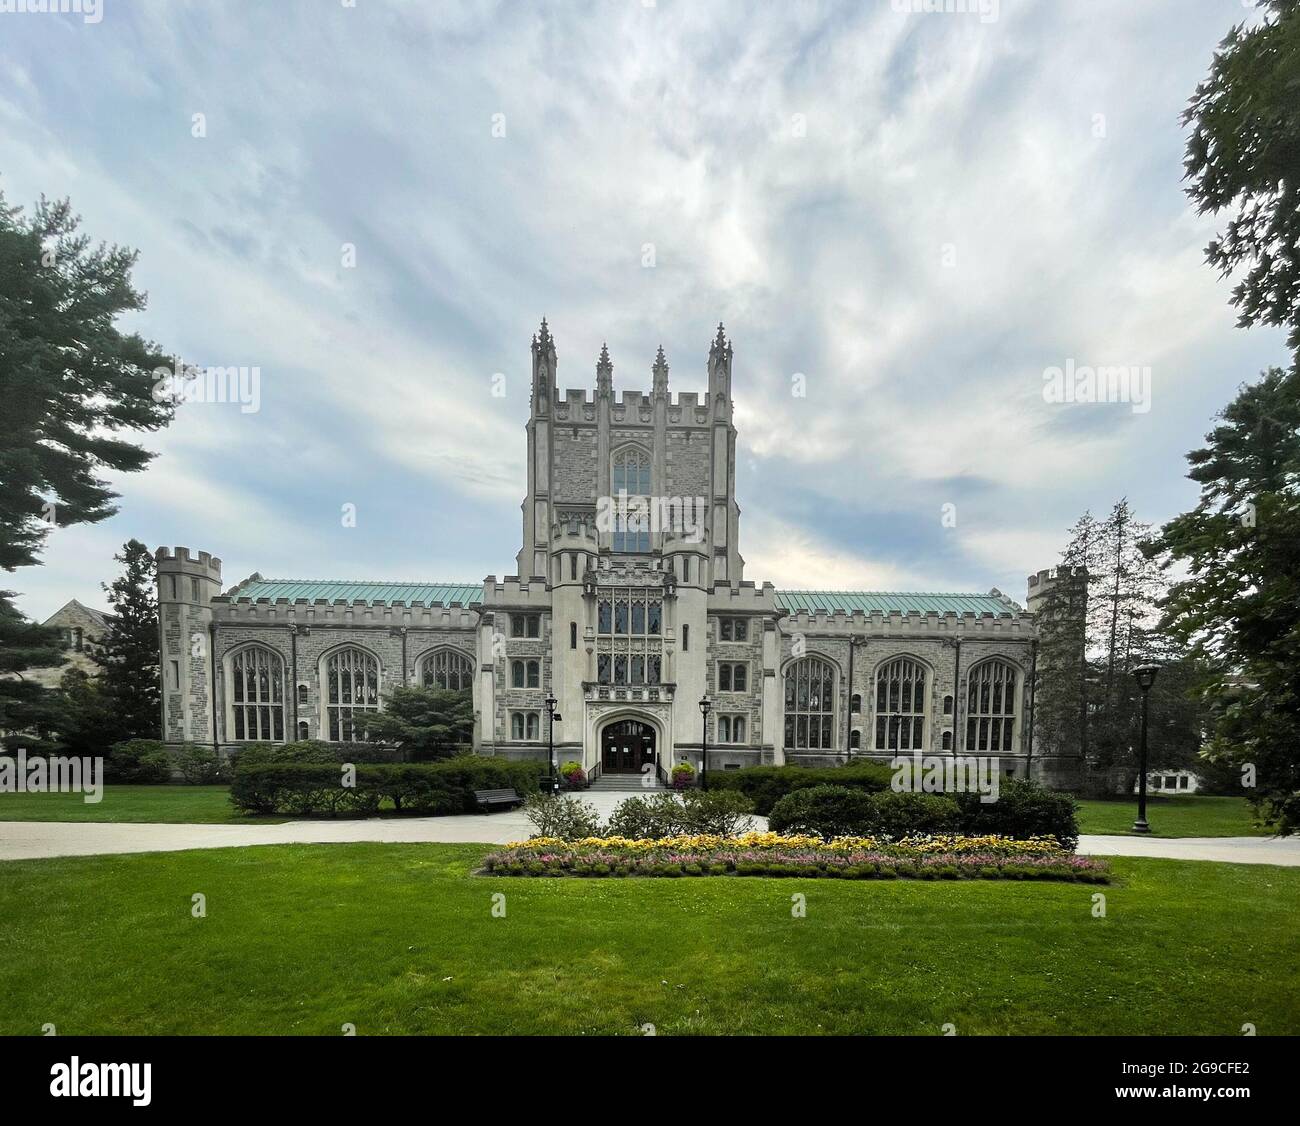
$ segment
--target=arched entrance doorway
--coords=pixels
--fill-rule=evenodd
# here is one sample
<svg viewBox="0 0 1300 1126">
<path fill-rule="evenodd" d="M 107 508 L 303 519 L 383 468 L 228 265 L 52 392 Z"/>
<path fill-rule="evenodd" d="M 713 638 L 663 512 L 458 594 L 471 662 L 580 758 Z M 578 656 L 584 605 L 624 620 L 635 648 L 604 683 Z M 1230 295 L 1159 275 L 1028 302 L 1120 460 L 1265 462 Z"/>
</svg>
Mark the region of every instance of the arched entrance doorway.
<svg viewBox="0 0 1300 1126">
<path fill-rule="evenodd" d="M 615 722 L 605 727 L 601 735 L 601 760 L 603 773 L 624 773 L 641 774 L 644 764 L 656 764 L 656 730 L 651 724 L 631 719 Z"/>
</svg>

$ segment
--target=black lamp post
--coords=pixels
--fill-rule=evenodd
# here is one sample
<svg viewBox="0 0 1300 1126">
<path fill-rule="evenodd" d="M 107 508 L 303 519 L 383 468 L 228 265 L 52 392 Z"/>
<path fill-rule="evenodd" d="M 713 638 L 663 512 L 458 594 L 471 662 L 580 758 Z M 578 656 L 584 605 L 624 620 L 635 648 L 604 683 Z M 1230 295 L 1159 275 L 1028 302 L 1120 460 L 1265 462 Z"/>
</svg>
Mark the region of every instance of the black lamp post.
<svg viewBox="0 0 1300 1126">
<path fill-rule="evenodd" d="M 1138 816 L 1133 825 L 1133 831 L 1139 833 L 1150 833 L 1146 812 L 1147 787 L 1148 731 L 1149 693 L 1161 666 L 1151 663 L 1145 663 L 1135 667 L 1132 672 L 1143 695 L 1140 743 Z"/>
<path fill-rule="evenodd" d="M 558 780 L 554 752 L 553 731 L 554 723 L 562 720 L 562 716 L 555 711 L 558 701 L 549 693 L 544 703 L 548 714 L 548 755 L 549 771 L 547 789 L 552 794 L 558 792 Z"/>
<path fill-rule="evenodd" d="M 699 705 L 703 720 L 702 727 L 702 750 L 700 784 L 701 788 L 707 790 L 707 762 L 708 740 L 708 715 L 711 708 L 711 702 L 706 695 L 700 700 Z"/>
</svg>

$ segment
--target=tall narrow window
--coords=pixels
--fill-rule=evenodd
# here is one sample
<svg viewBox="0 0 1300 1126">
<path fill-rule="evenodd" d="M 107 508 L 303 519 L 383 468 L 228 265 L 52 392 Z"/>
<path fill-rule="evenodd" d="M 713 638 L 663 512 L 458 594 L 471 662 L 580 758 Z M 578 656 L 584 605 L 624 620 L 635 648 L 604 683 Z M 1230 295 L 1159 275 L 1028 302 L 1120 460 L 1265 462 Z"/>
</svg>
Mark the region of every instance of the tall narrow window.
<svg viewBox="0 0 1300 1126">
<path fill-rule="evenodd" d="M 284 662 L 278 654 L 263 646 L 255 645 L 239 650 L 230 660 L 231 715 L 233 739 L 241 741 L 284 741 Z"/>
<path fill-rule="evenodd" d="M 682 646 L 683 652 L 689 651 L 690 635 L 690 631 L 689 624 L 683 624 L 682 631 Z"/>
<path fill-rule="evenodd" d="M 900 657 L 889 662 L 878 671 L 876 685 L 876 716 L 875 749 L 891 751 L 924 749 L 927 676 L 926 667 L 914 660 Z"/>
<path fill-rule="evenodd" d="M 425 688 L 433 687 L 449 691 L 468 692 L 473 688 L 473 660 L 466 652 L 445 648 L 424 657 L 421 663 L 421 683 Z"/>
<path fill-rule="evenodd" d="M 570 646 L 571 650 L 577 650 L 577 644 L 578 630 L 576 622 L 570 622 Z"/>
<path fill-rule="evenodd" d="M 1012 751 L 1015 725 L 1017 676 L 1014 666 L 1002 659 L 991 659 L 974 666 L 968 674 L 968 701 L 966 711 L 966 751 L 997 753 Z"/>
<path fill-rule="evenodd" d="M 331 654 L 326 663 L 324 696 L 328 719 L 328 736 L 331 741 L 356 742 L 365 740 L 366 713 L 379 711 L 379 668 L 377 659 L 370 653 L 357 647 L 347 647 Z"/>
<path fill-rule="evenodd" d="M 613 457 L 612 491 L 615 496 L 624 491 L 630 496 L 648 496 L 651 492 L 651 459 L 649 453 L 637 447 L 628 447 L 618 451 Z"/>
<path fill-rule="evenodd" d="M 793 662 L 786 670 L 784 681 L 784 708 L 785 746 L 794 749 L 828 749 L 833 745 L 834 731 L 835 670 L 829 661 L 809 656 Z"/>
</svg>

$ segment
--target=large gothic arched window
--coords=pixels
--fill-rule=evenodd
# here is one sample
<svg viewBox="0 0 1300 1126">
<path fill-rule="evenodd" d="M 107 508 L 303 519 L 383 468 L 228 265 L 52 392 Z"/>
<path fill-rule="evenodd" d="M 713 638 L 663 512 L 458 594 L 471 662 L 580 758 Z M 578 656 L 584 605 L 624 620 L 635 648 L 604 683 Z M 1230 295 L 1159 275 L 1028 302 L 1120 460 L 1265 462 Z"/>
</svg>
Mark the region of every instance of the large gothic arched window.
<svg viewBox="0 0 1300 1126">
<path fill-rule="evenodd" d="M 624 491 L 630 496 L 649 496 L 651 492 L 651 455 L 640 447 L 630 446 L 619 450 L 614 454 L 612 466 L 612 494 L 615 496 Z"/>
<path fill-rule="evenodd" d="M 283 741 L 285 737 L 284 700 L 284 663 L 280 655 L 263 645 L 252 645 L 239 650 L 230 657 L 228 682 L 230 705 L 228 716 L 232 739 L 239 741 Z"/>
<path fill-rule="evenodd" d="M 461 651 L 444 648 L 426 656 L 421 663 L 421 684 L 427 688 L 437 688 L 450 691 L 471 691 L 473 684 L 473 661 L 469 655 Z"/>
<path fill-rule="evenodd" d="M 1015 724 L 1017 671 L 1009 662 L 994 658 L 973 666 L 968 675 L 968 695 L 966 713 L 966 751 L 998 753 L 1012 751 Z"/>
<path fill-rule="evenodd" d="M 875 749 L 879 751 L 901 751 L 923 749 L 925 737 L 927 667 L 912 658 L 900 657 L 889 661 L 878 671 L 876 680 Z"/>
<path fill-rule="evenodd" d="M 834 742 L 835 667 L 829 662 L 813 655 L 794 662 L 786 668 L 784 683 L 785 706 L 784 711 L 785 747 L 793 749 L 830 749 Z"/>
<path fill-rule="evenodd" d="M 375 655 L 357 647 L 351 646 L 334 651 L 326 660 L 323 672 L 324 682 L 322 696 L 326 703 L 328 740 L 341 742 L 363 741 L 365 737 L 365 713 L 378 711 L 379 705 L 379 666 Z"/>
</svg>

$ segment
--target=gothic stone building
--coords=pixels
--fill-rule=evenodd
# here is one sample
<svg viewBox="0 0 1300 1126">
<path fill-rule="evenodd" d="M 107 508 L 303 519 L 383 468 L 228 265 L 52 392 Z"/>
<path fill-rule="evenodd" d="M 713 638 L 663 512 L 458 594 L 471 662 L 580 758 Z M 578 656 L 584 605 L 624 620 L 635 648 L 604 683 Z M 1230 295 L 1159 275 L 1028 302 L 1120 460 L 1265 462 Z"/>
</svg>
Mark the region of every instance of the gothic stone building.
<svg viewBox="0 0 1300 1126">
<path fill-rule="evenodd" d="M 1029 752 L 1036 629 L 1032 606 L 1053 579 L 1045 571 L 1031 577 L 1028 611 L 995 590 L 985 594 L 786 590 L 745 579 L 735 490 L 736 434 L 732 394 L 733 349 L 720 326 L 707 356 L 708 395 L 670 393 L 662 348 L 653 366 L 651 391 L 614 392 L 612 362 L 602 348 L 594 392 L 558 390 L 554 342 L 545 321 L 533 340 L 526 493 L 516 573 L 475 583 L 337 582 L 249 577 L 223 593 L 220 560 L 205 551 L 158 548 L 165 738 L 233 749 L 247 740 L 357 740 L 393 684 L 435 685 L 474 694 L 476 752 L 513 758 L 546 757 L 548 697 L 554 697 L 556 760 L 579 760 L 592 775 L 641 771 L 649 763 L 661 776 L 679 760 L 698 767 L 706 744 L 709 771 L 782 763 L 824 765 L 914 753 L 995 755 L 1004 775 L 1043 774 L 1052 764 Z M 697 521 L 638 519 L 636 504 L 610 509 L 609 497 L 694 502 Z"/>
</svg>

